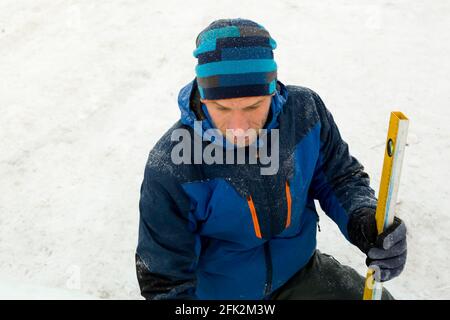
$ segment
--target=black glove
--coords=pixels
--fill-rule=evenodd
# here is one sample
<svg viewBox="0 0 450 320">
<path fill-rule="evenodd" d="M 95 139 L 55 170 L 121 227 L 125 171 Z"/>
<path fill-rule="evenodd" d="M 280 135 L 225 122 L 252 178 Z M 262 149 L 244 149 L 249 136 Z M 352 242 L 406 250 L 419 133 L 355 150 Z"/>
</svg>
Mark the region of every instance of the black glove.
<svg viewBox="0 0 450 320">
<path fill-rule="evenodd" d="M 406 233 L 406 227 L 404 222 L 400 219 L 395 217 L 393 224 L 385 230 L 382 234 L 378 235 L 375 217 L 375 209 L 369 208 L 363 208 L 350 215 L 348 226 L 348 232 L 351 243 L 355 245 L 367 255 L 366 265 L 374 267 L 376 271 L 379 268 L 380 272 L 375 278 L 382 282 L 387 281 L 397 276 L 403 271 L 406 261 L 407 254 Z"/>
</svg>

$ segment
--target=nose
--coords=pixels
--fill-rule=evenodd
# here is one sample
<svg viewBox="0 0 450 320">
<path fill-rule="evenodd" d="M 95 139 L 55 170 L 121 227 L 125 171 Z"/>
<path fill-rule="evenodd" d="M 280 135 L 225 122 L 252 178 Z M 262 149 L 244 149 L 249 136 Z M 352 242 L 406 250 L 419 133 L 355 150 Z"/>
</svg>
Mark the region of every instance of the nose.
<svg viewBox="0 0 450 320">
<path fill-rule="evenodd" d="M 233 112 L 229 120 L 228 127 L 228 129 L 232 130 L 234 135 L 241 135 L 247 131 L 250 127 L 248 119 L 247 119 L 243 113 L 239 112 Z"/>
</svg>

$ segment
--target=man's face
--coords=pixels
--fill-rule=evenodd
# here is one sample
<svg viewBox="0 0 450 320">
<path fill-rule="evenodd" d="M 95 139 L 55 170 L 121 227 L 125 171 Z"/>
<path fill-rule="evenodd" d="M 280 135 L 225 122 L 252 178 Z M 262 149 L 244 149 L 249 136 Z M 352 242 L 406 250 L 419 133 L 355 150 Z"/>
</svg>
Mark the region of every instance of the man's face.
<svg viewBox="0 0 450 320">
<path fill-rule="evenodd" d="M 256 135 L 260 129 L 262 129 L 267 119 L 271 102 L 272 95 L 266 96 L 245 97 L 215 100 L 201 99 L 201 102 L 205 104 L 210 115 L 215 125 L 229 141 L 239 146 L 249 145 L 256 139 Z"/>
</svg>

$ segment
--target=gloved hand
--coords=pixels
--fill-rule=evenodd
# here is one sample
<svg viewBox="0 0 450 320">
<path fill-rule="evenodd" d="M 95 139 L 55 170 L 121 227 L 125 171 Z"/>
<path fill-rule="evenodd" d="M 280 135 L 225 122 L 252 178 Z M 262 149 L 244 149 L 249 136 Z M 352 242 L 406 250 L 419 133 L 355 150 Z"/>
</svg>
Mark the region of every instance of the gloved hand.
<svg viewBox="0 0 450 320">
<path fill-rule="evenodd" d="M 375 269 L 379 269 L 380 273 L 376 275 L 376 279 L 382 282 L 387 281 L 397 276 L 403 271 L 406 261 L 407 254 L 406 233 L 406 227 L 404 222 L 396 216 L 392 225 L 385 230 L 382 234 L 378 235 L 375 217 L 375 209 L 369 208 L 363 208 L 352 214 L 351 214 L 348 226 L 349 240 L 367 255 L 366 266 L 375 266 Z"/>
</svg>

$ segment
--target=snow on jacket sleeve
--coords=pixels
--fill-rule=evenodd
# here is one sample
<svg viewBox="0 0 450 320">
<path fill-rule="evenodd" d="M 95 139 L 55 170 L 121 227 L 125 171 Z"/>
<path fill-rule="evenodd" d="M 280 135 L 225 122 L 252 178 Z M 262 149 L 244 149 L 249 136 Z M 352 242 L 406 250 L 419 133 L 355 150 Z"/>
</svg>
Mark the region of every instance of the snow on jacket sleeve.
<svg viewBox="0 0 450 320">
<path fill-rule="evenodd" d="M 376 208 L 377 201 L 374 190 L 370 186 L 369 176 L 364 170 L 364 168 L 359 161 L 350 154 L 348 144 L 342 139 L 337 126 L 333 119 L 332 115 L 318 95 L 313 91 L 313 96 L 316 105 L 320 120 L 321 130 L 321 144 L 319 158 L 317 162 L 311 187 L 314 198 L 318 199 L 321 207 L 327 215 L 335 221 L 346 238 L 350 240 L 348 234 L 347 225 L 351 214 L 356 214 L 359 209 L 364 208 Z"/>
<path fill-rule="evenodd" d="M 168 174 L 162 174 L 152 166 L 147 165 L 141 187 L 139 208 L 140 212 L 139 237 L 136 255 L 136 266 L 137 276 L 142 296 L 148 299 L 195 299 L 195 291 L 196 283 L 195 270 L 198 259 L 199 238 L 194 231 L 196 227 L 194 219 L 189 218 L 189 200 L 176 179 Z"/>
</svg>

